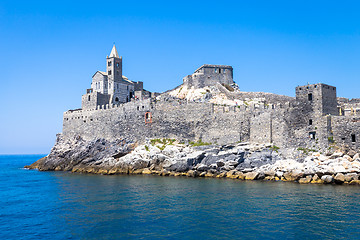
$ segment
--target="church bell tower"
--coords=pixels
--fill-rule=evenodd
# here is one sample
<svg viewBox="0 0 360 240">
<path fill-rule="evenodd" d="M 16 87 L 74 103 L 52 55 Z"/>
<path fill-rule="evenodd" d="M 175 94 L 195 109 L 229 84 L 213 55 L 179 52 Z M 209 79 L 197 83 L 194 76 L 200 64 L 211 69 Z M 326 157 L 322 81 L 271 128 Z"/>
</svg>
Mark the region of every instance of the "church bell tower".
<svg viewBox="0 0 360 240">
<path fill-rule="evenodd" d="M 122 57 L 119 57 L 116 47 L 114 45 L 109 56 L 107 56 L 107 67 L 108 85 L 108 94 L 113 94 L 115 89 L 115 87 L 114 87 L 117 82 L 121 82 L 122 78 Z"/>
</svg>

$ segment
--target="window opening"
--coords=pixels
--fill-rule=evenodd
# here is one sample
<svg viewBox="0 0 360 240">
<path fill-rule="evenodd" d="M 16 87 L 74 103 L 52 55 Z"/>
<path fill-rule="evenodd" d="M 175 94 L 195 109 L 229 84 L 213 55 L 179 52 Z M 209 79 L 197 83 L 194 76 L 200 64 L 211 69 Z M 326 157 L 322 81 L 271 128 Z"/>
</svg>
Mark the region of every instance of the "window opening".
<svg viewBox="0 0 360 240">
<path fill-rule="evenodd" d="M 309 125 L 312 125 L 313 123 L 312 119 L 309 119 Z"/>
<path fill-rule="evenodd" d="M 309 132 L 309 138 L 311 139 L 315 139 L 316 136 L 316 132 Z"/>
<path fill-rule="evenodd" d="M 310 101 L 314 100 L 313 99 L 312 93 L 309 93 L 308 96 L 308 100 Z"/>
<path fill-rule="evenodd" d="M 351 138 L 353 143 L 356 142 L 356 138 L 355 134 L 351 134 Z"/>
<path fill-rule="evenodd" d="M 145 124 L 152 123 L 152 116 L 151 112 L 146 112 L 145 115 Z"/>
</svg>

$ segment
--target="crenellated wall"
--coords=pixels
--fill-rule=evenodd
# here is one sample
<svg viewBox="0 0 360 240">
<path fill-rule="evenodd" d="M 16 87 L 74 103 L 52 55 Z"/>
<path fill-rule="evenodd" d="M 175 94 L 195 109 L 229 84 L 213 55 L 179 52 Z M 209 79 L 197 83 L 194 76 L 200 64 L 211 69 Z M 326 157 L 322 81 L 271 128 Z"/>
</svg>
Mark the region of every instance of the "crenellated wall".
<svg viewBox="0 0 360 240">
<path fill-rule="evenodd" d="M 120 138 L 126 138 L 130 140 L 142 142 L 147 138 L 174 138 L 192 141 L 201 139 L 201 141 L 221 144 L 232 143 L 240 141 L 250 141 L 256 143 L 272 143 L 279 147 L 289 147 L 315 149 L 326 149 L 334 142 L 356 149 L 359 148 L 358 140 L 360 133 L 360 118 L 355 116 L 339 116 L 327 114 L 334 111 L 334 88 L 329 86 L 329 94 L 322 91 L 323 85 L 318 85 L 316 90 L 306 89 L 297 89 L 297 100 L 284 96 L 276 97 L 270 94 L 263 102 L 249 102 L 245 105 L 237 106 L 218 105 L 206 102 L 192 102 L 164 96 L 161 100 L 150 99 L 133 101 L 117 105 L 103 105 L 77 110 L 70 110 L 64 113 L 63 132 L 64 137 L 75 137 L 80 136 L 87 140 L 102 138 L 113 140 Z M 146 113 L 151 114 L 151 121 L 146 124 L 145 119 Z M 311 101 L 308 97 L 309 93 L 313 93 Z M 276 103 L 270 103 L 275 99 L 280 100 Z M 327 105 L 330 100 L 331 108 Z M 254 94 L 258 97 L 262 94 Z"/>
<path fill-rule="evenodd" d="M 257 142 L 276 142 L 279 146 L 284 144 L 283 138 L 288 128 L 282 121 L 286 111 L 288 111 L 292 105 L 289 103 L 285 104 L 269 105 L 261 104 L 245 106 L 222 106 L 209 103 L 197 103 L 178 100 L 164 101 L 154 101 L 148 100 L 136 101 L 123 104 L 110 106 L 106 105 L 96 108 L 84 110 L 68 111 L 64 113 L 63 133 L 65 137 L 81 136 L 85 139 L 90 140 L 96 138 L 103 138 L 111 140 L 122 137 L 125 137 L 132 140 L 142 141 L 148 138 L 175 138 L 187 140 L 201 140 L 205 142 L 218 143 L 220 144 L 251 140 Z M 151 112 L 152 118 L 152 123 L 145 123 L 145 113 Z M 265 130 L 269 132 L 267 136 L 262 139 L 261 133 Z"/>
</svg>

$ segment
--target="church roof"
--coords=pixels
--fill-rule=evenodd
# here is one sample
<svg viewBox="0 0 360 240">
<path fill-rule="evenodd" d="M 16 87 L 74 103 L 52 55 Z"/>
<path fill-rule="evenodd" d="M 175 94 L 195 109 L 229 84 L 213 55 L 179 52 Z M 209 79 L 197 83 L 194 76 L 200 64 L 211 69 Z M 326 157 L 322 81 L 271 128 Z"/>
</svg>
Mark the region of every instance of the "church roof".
<svg viewBox="0 0 360 240">
<path fill-rule="evenodd" d="M 96 71 L 93 75 L 92 77 L 93 77 L 98 73 L 103 74 L 101 75 L 107 76 L 107 73 L 105 72 L 100 71 Z"/>
<path fill-rule="evenodd" d="M 115 43 L 112 49 L 109 57 L 111 58 L 112 57 L 120 58 L 119 57 L 117 50 L 115 46 Z"/>
</svg>

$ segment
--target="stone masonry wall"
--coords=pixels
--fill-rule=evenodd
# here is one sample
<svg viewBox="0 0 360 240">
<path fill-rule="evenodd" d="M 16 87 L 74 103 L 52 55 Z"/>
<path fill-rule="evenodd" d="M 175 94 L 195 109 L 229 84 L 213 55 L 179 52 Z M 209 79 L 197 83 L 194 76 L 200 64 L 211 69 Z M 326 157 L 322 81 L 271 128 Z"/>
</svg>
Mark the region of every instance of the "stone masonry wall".
<svg viewBox="0 0 360 240">
<path fill-rule="evenodd" d="M 283 121 L 284 111 L 287 111 L 283 104 L 267 106 L 223 106 L 206 103 L 185 103 L 182 101 L 167 101 L 153 102 L 149 99 L 146 100 L 131 102 L 125 104 L 106 106 L 84 110 L 68 111 L 64 113 L 63 133 L 65 137 L 73 137 L 80 136 L 86 140 L 90 140 L 96 138 L 104 138 L 109 140 L 113 140 L 123 137 L 133 140 L 142 141 L 148 138 L 178 138 L 186 140 L 201 140 L 205 142 L 217 143 L 221 144 L 228 143 L 233 143 L 239 141 L 274 142 L 281 146 L 287 141 L 282 141 L 287 133 L 288 127 Z M 152 116 L 152 123 L 145 123 L 145 113 L 150 112 Z M 266 138 L 262 139 L 260 133 L 264 132 L 265 127 L 269 133 Z M 267 116 L 265 118 L 257 116 Z"/>
<path fill-rule="evenodd" d="M 333 139 L 336 143 L 340 145 L 349 147 L 351 149 L 356 149 L 358 150 L 360 146 L 359 142 L 360 138 L 360 117 L 336 116 L 332 116 L 331 119 L 331 125 L 332 129 Z"/>
</svg>

